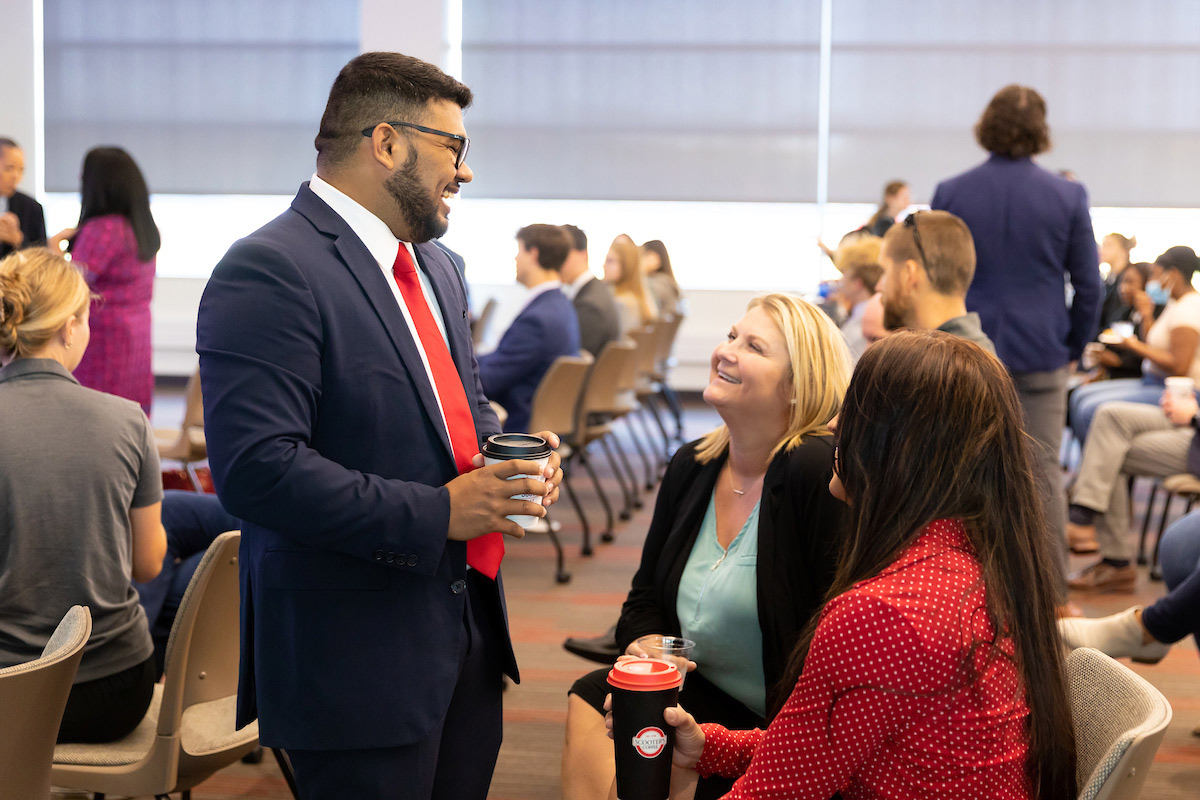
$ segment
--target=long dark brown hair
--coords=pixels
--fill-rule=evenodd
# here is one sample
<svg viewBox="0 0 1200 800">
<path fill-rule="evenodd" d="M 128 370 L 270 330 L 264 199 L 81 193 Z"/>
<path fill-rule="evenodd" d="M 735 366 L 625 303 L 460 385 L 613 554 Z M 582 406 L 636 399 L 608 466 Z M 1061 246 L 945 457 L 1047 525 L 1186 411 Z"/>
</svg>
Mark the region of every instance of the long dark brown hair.
<svg viewBox="0 0 1200 800">
<path fill-rule="evenodd" d="M 1011 656 L 993 642 L 975 642 L 963 663 L 966 683 L 971 683 L 998 658 L 1010 659 L 1021 677 L 1029 710 L 1027 773 L 1036 798 L 1076 797 L 1075 744 L 1069 708 L 1062 648 L 1055 623 L 1054 563 L 1031 464 L 1031 456 L 1016 392 L 1007 371 L 997 359 L 964 339 L 936 331 L 898 332 L 867 349 L 853 373 L 838 424 L 838 473 L 850 502 L 849 530 L 828 599 L 881 572 L 895 561 L 931 521 L 944 518 L 961 519 L 981 568 L 986 597 L 986 613 L 997 639 L 1010 636 L 1015 652 Z M 794 687 L 817 625 L 814 619 L 791 657 L 785 680 Z M 964 604 L 979 595 L 974 586 Z M 980 667 L 976 650 L 986 648 Z"/>
<path fill-rule="evenodd" d="M 131 155 L 120 147 L 95 147 L 87 153 L 83 162 L 81 180 L 81 211 L 77 228 L 92 218 L 113 214 L 124 216 L 131 224 L 137 245 L 139 260 L 148 261 L 156 255 L 161 245 L 161 238 L 151 212 L 148 187 L 141 171 Z"/>
</svg>

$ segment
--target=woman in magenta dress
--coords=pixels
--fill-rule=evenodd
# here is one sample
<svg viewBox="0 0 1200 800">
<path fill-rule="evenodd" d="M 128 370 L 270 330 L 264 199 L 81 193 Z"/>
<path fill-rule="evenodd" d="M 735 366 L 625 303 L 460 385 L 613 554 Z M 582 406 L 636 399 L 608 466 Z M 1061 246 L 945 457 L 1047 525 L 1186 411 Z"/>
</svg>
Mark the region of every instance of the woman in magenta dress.
<svg viewBox="0 0 1200 800">
<path fill-rule="evenodd" d="M 89 285 L 99 298 L 91 308 L 92 343 L 74 375 L 83 386 L 136 401 L 149 415 L 154 385 L 151 362 L 151 301 L 160 236 L 150 211 L 148 188 L 138 165 L 126 151 L 116 147 L 97 147 L 87 153 L 82 166 L 81 213 L 77 229 L 67 229 L 55 237 L 54 243 L 69 238 L 72 260 L 83 267 Z"/>
</svg>

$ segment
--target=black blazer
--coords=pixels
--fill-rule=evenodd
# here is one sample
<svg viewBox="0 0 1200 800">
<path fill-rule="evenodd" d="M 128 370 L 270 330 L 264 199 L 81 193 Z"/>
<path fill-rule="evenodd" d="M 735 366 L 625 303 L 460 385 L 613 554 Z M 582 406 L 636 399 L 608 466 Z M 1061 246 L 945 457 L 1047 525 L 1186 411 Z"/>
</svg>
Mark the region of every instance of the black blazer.
<svg viewBox="0 0 1200 800">
<path fill-rule="evenodd" d="M 789 656 L 804 628 L 819 608 L 834 575 L 844 505 L 830 494 L 827 487 L 832 475 L 832 436 L 811 436 L 791 451 L 776 455 L 765 476 L 759 516 L 757 586 L 759 620 L 763 635 L 763 658 L 769 720 L 788 694 L 776 692 Z M 640 636 L 655 633 L 681 634 L 675 607 L 680 578 L 694 545 L 725 456 L 703 465 L 695 461 L 696 441 L 682 447 L 673 458 L 661 486 L 640 564 L 618 622 L 616 636 L 622 650 Z"/>
<path fill-rule="evenodd" d="M 9 199 L 9 211 L 17 216 L 23 237 L 22 249 L 30 247 L 43 246 L 47 244 L 47 238 L 43 206 L 32 198 L 20 192 L 15 192 Z M 7 243 L 0 243 L 0 258 L 5 257 L 15 249 Z"/>
</svg>

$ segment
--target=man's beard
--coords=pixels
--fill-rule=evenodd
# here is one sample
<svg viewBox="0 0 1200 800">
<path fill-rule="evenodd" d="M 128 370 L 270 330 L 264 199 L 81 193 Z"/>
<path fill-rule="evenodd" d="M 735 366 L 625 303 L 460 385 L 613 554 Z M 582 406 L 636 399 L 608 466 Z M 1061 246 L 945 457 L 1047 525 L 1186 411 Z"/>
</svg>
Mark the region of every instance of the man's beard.
<svg viewBox="0 0 1200 800">
<path fill-rule="evenodd" d="M 417 154 L 415 148 L 410 148 L 408 158 L 400 170 L 392 174 L 385 183 L 385 187 L 396 202 L 414 243 L 422 243 L 439 238 L 445 234 L 449 224 L 439 216 L 438 198 L 430 198 L 427 188 L 423 187 L 417 174 L 416 166 Z"/>
<path fill-rule="evenodd" d="M 896 296 L 889 297 L 885 295 L 883 299 L 883 325 L 886 330 L 893 331 L 909 326 L 906 317 L 911 315 L 912 307 L 911 298 L 903 298 Z"/>
</svg>

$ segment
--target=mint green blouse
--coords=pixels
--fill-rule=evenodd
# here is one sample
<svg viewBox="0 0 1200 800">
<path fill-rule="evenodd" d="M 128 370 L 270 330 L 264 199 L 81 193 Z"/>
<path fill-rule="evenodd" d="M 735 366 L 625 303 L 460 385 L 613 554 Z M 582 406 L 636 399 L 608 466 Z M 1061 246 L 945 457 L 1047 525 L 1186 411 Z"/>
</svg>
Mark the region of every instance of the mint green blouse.
<svg viewBox="0 0 1200 800">
<path fill-rule="evenodd" d="M 762 635 L 758 613 L 757 590 L 758 524 L 760 503 L 756 503 L 738 534 L 725 550 L 717 541 L 714 494 L 710 501 L 698 535 L 681 577 L 676 608 L 683 636 L 696 642 L 692 657 L 705 678 L 760 716 L 765 716 L 765 696 Z"/>
</svg>

